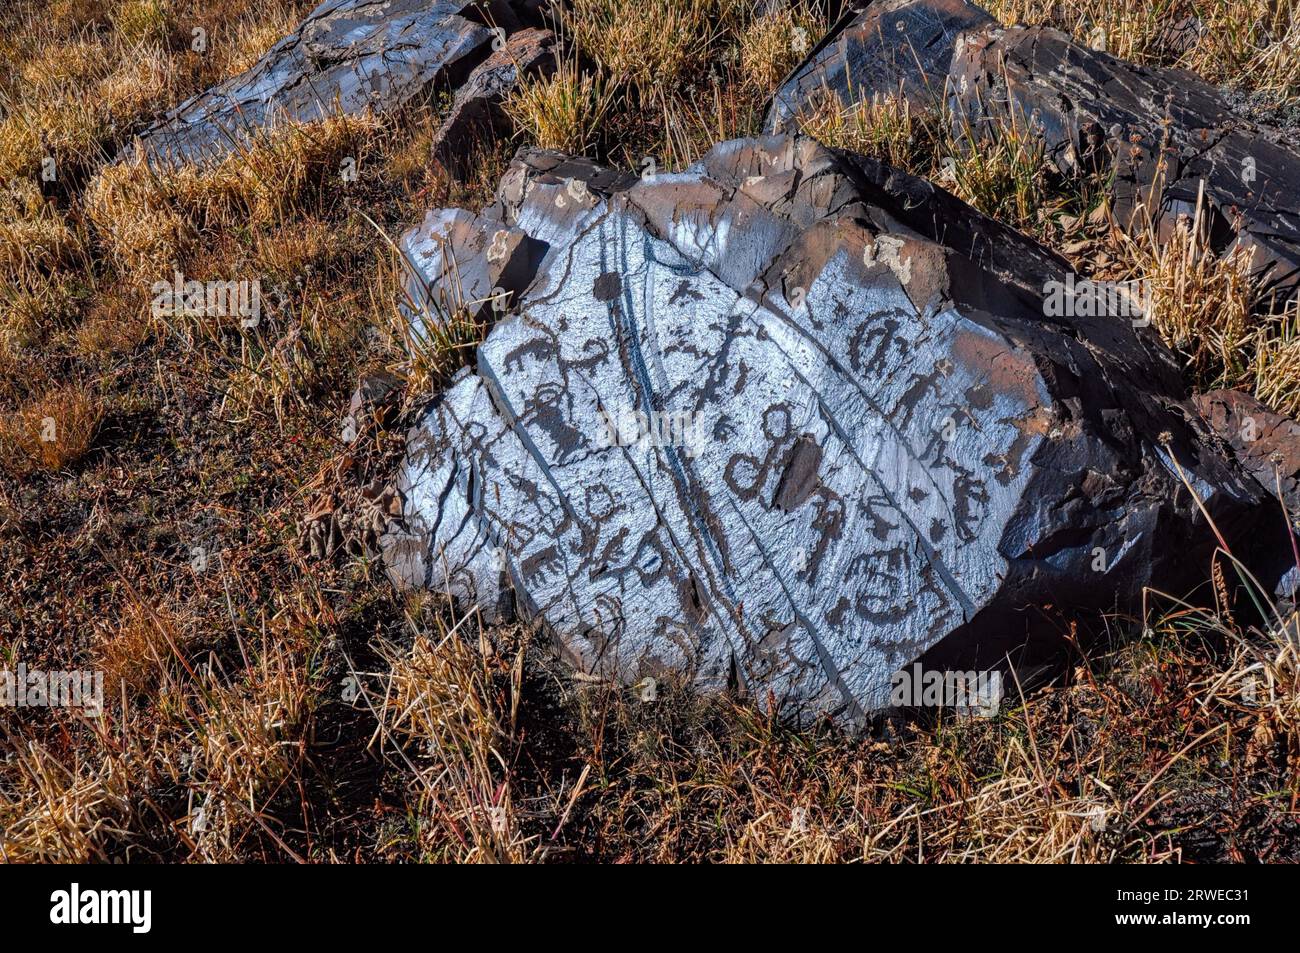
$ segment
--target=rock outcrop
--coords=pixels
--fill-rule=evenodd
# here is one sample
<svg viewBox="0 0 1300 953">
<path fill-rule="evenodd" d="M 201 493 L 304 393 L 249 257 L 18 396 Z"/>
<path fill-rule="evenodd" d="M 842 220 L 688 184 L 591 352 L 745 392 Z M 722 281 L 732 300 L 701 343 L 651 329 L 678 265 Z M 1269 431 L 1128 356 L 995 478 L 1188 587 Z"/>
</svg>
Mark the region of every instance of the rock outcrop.
<svg viewBox="0 0 1300 953">
<path fill-rule="evenodd" d="M 957 128 L 981 134 L 995 124 L 1034 124 L 1043 136 L 1050 157 L 1062 171 L 1099 170 L 1112 172 L 1116 219 L 1127 226 L 1146 226 L 1148 217 L 1166 233 L 1179 215 L 1194 213 L 1203 188 L 1204 211 L 1215 247 L 1222 251 L 1238 243 L 1251 249 L 1261 278 L 1283 295 L 1293 295 L 1300 278 L 1300 153 L 1277 132 L 1238 116 L 1226 94 L 1185 70 L 1137 66 L 1074 42 L 1065 33 L 1045 27 L 1002 27 L 981 9 L 962 0 L 875 0 L 855 15 L 847 16 L 778 89 L 768 112 L 767 129 L 794 131 L 800 113 L 816 107 L 819 97 L 834 96 L 843 103 L 898 94 L 927 109 L 945 100 Z"/>
<path fill-rule="evenodd" d="M 1276 501 L 1272 506 L 1278 523 L 1289 523 L 1294 532 L 1300 533 L 1300 423 L 1273 411 L 1254 397 L 1244 392 L 1224 389 L 1196 395 L 1193 402 L 1213 433 L 1222 440 L 1239 465 L 1257 481 L 1264 493 Z M 1300 589 L 1300 538 L 1294 538 L 1291 561 L 1283 578 L 1274 585 L 1272 595 L 1280 619 L 1286 619 L 1297 609 L 1297 594 Z"/>
<path fill-rule="evenodd" d="M 632 683 L 644 677 L 680 676 L 703 689 L 735 688 L 797 720 L 825 714 L 852 725 L 888 703 L 892 672 L 938 650 L 953 665 L 994 667 L 1009 648 L 1034 643 L 1076 610 L 1137 610 L 1144 586 L 1177 589 L 1203 579 L 1216 541 L 1200 504 L 1226 536 L 1280 571 L 1264 491 L 1218 450 L 1183 393 L 1172 357 L 1148 330 L 1111 316 L 1047 317 L 1044 287 L 1067 276 L 1063 261 L 936 188 L 870 159 L 825 149 L 801 136 L 724 142 L 690 170 L 640 180 L 550 153 L 522 152 L 502 181 L 496 202 L 479 213 L 440 211 L 412 235 L 432 236 L 431 221 L 448 225 L 455 237 L 410 264 L 431 301 L 463 301 L 490 292 L 505 305 L 471 363 L 452 379 L 411 433 L 393 507 L 402 512 L 380 539 L 388 571 L 398 584 L 447 592 L 490 617 L 513 612 L 542 623 L 580 671 Z M 471 292 L 456 288 L 456 275 L 471 276 Z"/>
<path fill-rule="evenodd" d="M 555 34 L 547 29 L 529 28 L 516 33 L 499 45 L 488 59 L 475 68 L 456 92 L 451 108 L 433 137 L 432 152 L 434 157 L 445 166 L 455 169 L 475 160 L 472 147 L 478 137 L 505 132 L 509 125 L 502 107 L 505 99 L 523 78 L 549 76 L 556 68 Z"/>
<path fill-rule="evenodd" d="M 525 0 L 494 0 L 485 4 L 461 0 L 326 0 L 314 9 L 294 33 L 278 41 L 251 69 L 182 103 L 140 134 L 136 142 L 123 151 L 124 157 L 136 149 L 151 163 L 202 162 L 219 159 L 247 144 L 258 131 L 282 123 L 310 123 L 336 114 L 385 113 L 428 95 L 438 82 L 454 89 L 510 35 L 539 19 L 540 4 Z"/>
<path fill-rule="evenodd" d="M 1292 521 L 1300 524 L 1300 423 L 1273 411 L 1251 395 L 1236 390 L 1218 390 L 1195 395 L 1194 404 L 1213 432 L 1226 443 L 1246 471 L 1255 477 L 1265 491 L 1285 505 Z"/>
</svg>

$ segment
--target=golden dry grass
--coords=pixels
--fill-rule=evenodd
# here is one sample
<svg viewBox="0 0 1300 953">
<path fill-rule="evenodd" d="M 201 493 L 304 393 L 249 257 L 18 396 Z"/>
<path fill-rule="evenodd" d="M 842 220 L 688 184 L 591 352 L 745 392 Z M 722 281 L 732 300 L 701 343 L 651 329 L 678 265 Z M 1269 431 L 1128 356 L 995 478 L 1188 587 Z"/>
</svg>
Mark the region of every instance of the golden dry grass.
<svg viewBox="0 0 1300 953">
<path fill-rule="evenodd" d="M 265 136 L 211 168 L 188 165 L 166 170 L 153 170 L 139 158 L 104 168 L 89 184 L 85 198 L 86 215 L 114 263 L 127 273 L 152 279 L 168 275 L 201 230 L 242 226 L 272 227 L 297 215 L 301 207 L 313 207 L 342 192 L 343 159 L 362 156 L 381 125 L 373 118 L 340 116 L 308 127 L 288 127 Z"/>
<path fill-rule="evenodd" d="M 578 0 L 559 9 L 559 21 L 578 51 L 600 65 L 615 83 L 632 85 L 646 101 L 656 92 L 674 88 L 690 73 L 702 72 L 708 56 L 722 37 L 744 19 L 747 5 L 733 0 Z"/>
<path fill-rule="evenodd" d="M 393 751 L 400 751 L 411 772 L 410 786 L 417 810 L 416 844 L 425 859 L 499 863 L 526 861 L 540 856 L 538 841 L 520 829 L 521 806 L 512 802 L 511 763 L 519 742 L 518 707 L 524 660 L 522 647 L 509 657 L 500 657 L 481 627 L 464 624 L 443 629 L 414 623 L 417 633 L 409 647 L 388 645 L 383 654 L 388 670 L 364 699 L 380 720 L 382 736 Z"/>
<path fill-rule="evenodd" d="M 1291 414 L 1300 410 L 1300 381 L 1294 330 L 1300 304 L 1277 300 L 1266 294 L 1254 274 L 1251 250 L 1241 247 L 1217 254 L 1210 247 L 1202 196 L 1193 215 L 1180 217 L 1163 239 L 1151 225 L 1132 234 L 1112 226 L 1108 232 L 1113 259 L 1106 267 L 1107 274 L 1120 280 L 1141 282 L 1147 316 L 1160 335 L 1180 358 L 1189 380 L 1204 389 L 1231 387 L 1246 390 L 1281 412 Z"/>
<path fill-rule="evenodd" d="M 1173 606 L 1153 615 L 1146 639 L 1080 662 L 1065 685 L 1021 694 L 1013 689 L 995 720 L 942 718 L 935 726 L 902 725 L 892 740 L 854 740 L 820 728 L 793 731 L 755 713 L 751 706 L 692 698 L 668 684 L 650 702 L 623 688 L 578 682 L 537 664 L 519 633 L 481 634 L 470 617 L 416 638 L 408 654 L 386 658 L 391 674 L 376 673 L 367 692 L 392 713 L 384 741 L 410 763 L 421 804 L 410 847 L 429 859 L 477 860 L 581 858 L 592 840 L 602 843 L 602 858 L 649 861 L 782 862 L 1095 862 L 1180 860 L 1178 841 L 1160 833 L 1161 819 L 1208 795 L 1224 804 L 1223 751 L 1245 784 L 1296 762 L 1298 665 L 1294 643 L 1279 629 L 1242 631 L 1225 615 Z M 547 740 L 526 741 L 540 717 L 559 721 L 578 741 L 567 769 L 536 778 L 525 766 Z M 1243 840 L 1226 851 L 1250 850 Z"/>
<path fill-rule="evenodd" d="M 44 276 L 61 267 L 76 264 L 84 251 L 81 237 L 58 207 L 44 200 L 35 181 L 28 179 L 15 179 L 0 194 L 0 274 L 15 284 L 29 283 L 34 277 Z"/>
<path fill-rule="evenodd" d="M 1077 220 L 1094 208 L 1105 186 L 1097 177 L 1064 178 L 1049 161 L 1041 138 L 1023 122 L 1015 119 L 988 125 L 977 135 L 966 122 L 955 125 L 947 113 L 915 108 L 903 98 L 879 96 L 844 106 L 833 97 L 820 100 L 797 118 L 801 130 L 827 145 L 878 157 L 901 169 L 936 182 L 980 211 L 1059 247 L 1068 228 L 1061 219 Z"/>
<path fill-rule="evenodd" d="M 864 99 L 845 107 L 836 98 L 824 98 L 799 118 L 800 130 L 826 145 L 880 158 L 901 169 L 922 175 L 943 169 L 938 143 L 943 134 L 939 117 L 915 110 L 907 100 L 894 97 L 879 97 Z"/>
<path fill-rule="evenodd" d="M 1049 25 L 1070 33 L 1081 42 L 1134 62 L 1184 67 L 1215 84 L 1226 84 L 1265 94 L 1279 103 L 1295 103 L 1300 96 L 1300 7 L 1295 0 L 1222 0 L 1199 4 L 1188 0 L 1144 0 L 1134 3 L 1115 3 L 1108 0 L 1067 0 L 1063 3 L 1046 0 L 989 0 L 984 7 L 1005 24 Z"/>
<path fill-rule="evenodd" d="M 43 174 L 67 189 L 127 140 L 133 128 L 189 94 L 242 69 L 265 49 L 267 35 L 248 30 L 247 12 L 231 16 L 228 4 L 205 4 L 184 0 L 118 0 L 112 3 L 61 3 L 52 17 L 21 5 L 14 15 L 18 29 L 11 54 L 17 64 L 7 82 L 0 83 L 0 182 Z M 296 20 L 305 4 L 276 0 L 262 14 L 277 26 Z M 193 49 L 193 29 L 205 30 L 202 53 Z"/>
<path fill-rule="evenodd" d="M 106 157 L 163 108 L 254 61 L 310 4 L 171 0 L 62 0 L 0 13 L 0 227 L 0 445 L 0 649 L 5 660 L 106 671 L 106 713 L 25 712 L 0 724 L 0 858 L 7 860 L 901 861 L 1297 860 L 1294 808 L 1300 764 L 1300 667 L 1282 621 L 1251 627 L 1223 604 L 1200 610 L 1166 599 L 1144 620 L 1113 620 L 1117 638 L 1080 651 L 1056 684 L 1015 693 L 995 719 L 897 724 L 887 738 L 780 725 L 743 700 L 699 698 L 665 683 L 654 697 L 573 678 L 536 635 L 459 616 L 438 597 L 399 598 L 347 528 L 358 487 L 392 474 L 417 403 L 464 360 L 483 328 L 463 321 L 435 340 L 413 341 L 395 305 L 401 291 L 390 238 L 432 205 L 481 206 L 517 142 L 488 143 L 467 182 L 430 168 L 426 148 L 437 117 L 418 113 L 387 124 L 347 119 L 276 133 L 209 170 L 106 166 Z M 594 155 L 640 172 L 647 157 L 666 170 L 697 160 L 714 140 L 757 132 L 764 96 L 825 23 L 812 5 L 765 12 L 723 0 L 581 0 L 565 13 L 564 62 L 556 81 L 527 84 L 509 103 L 519 140 Z M 972 202 L 1055 244 L 1084 235 L 1078 263 L 1103 246 L 1112 260 L 1097 272 L 1153 279 L 1156 323 L 1199 378 L 1245 383 L 1276 407 L 1300 407 L 1300 335 L 1295 314 L 1261 318 L 1238 261 L 1208 257 L 1193 224 L 1166 246 L 1116 240 L 1088 185 L 1047 175 L 1033 141 L 1015 130 L 972 151 L 920 116 L 879 103 L 812 118 L 819 136 L 936 178 Z M 161 321 L 150 313 L 150 283 L 179 269 L 197 279 L 255 278 L 281 293 L 258 328 L 205 319 Z M 1283 95 L 1295 78 L 1276 18 L 1213 62 L 1209 44 L 1179 57 L 1213 78 Z M 350 445 L 338 440 L 338 422 L 360 372 L 394 370 L 408 389 Z M 345 543 L 328 559 L 307 559 L 299 542 L 314 517 L 340 517 Z M 1139 16 L 1110 36 L 1142 59 L 1169 60 Z M 209 26 L 211 56 L 193 56 L 186 25 Z M 359 158 L 360 181 L 340 182 L 341 157 Z M 1222 818 L 1254 815 L 1251 829 L 1224 835 Z M 38 181 L 48 146 L 60 178 Z M 49 618 L 88 639 L 51 638 Z M 1235 8 L 1262 22 L 1267 10 L 1245 0 Z M 49 416 L 56 440 L 38 440 Z"/>
<path fill-rule="evenodd" d="M 770 95 L 782 80 L 810 51 L 829 26 L 825 13 L 815 4 L 801 3 L 796 5 L 776 8 L 754 19 L 739 35 L 738 50 L 741 72 L 756 91 L 763 95 Z"/>
<path fill-rule="evenodd" d="M 26 404 L 0 422 L 0 446 L 4 451 L 4 466 L 20 473 L 32 467 L 53 471 L 61 470 L 80 459 L 88 450 L 103 417 L 104 409 L 100 399 L 91 387 L 73 383 L 55 387 Z"/>
<path fill-rule="evenodd" d="M 575 62 L 567 60 L 559 63 L 554 73 L 547 77 L 527 80 L 510 93 L 504 105 L 506 112 L 530 142 L 542 148 L 553 149 L 573 154 L 584 154 L 594 147 L 600 132 L 600 124 L 610 105 L 603 78 L 579 70 Z"/>
</svg>

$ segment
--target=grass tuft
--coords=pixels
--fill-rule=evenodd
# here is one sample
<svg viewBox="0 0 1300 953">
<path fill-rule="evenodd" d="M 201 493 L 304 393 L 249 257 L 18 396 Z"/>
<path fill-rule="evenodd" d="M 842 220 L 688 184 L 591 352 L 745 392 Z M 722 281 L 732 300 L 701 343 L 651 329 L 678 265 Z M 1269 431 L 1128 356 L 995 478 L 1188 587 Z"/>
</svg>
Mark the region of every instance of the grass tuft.
<svg viewBox="0 0 1300 953">
<path fill-rule="evenodd" d="M 0 447 L 4 448 L 4 466 L 21 473 L 33 467 L 48 471 L 59 471 L 82 458 L 89 449 L 104 415 L 104 407 L 98 395 L 89 387 L 78 384 L 64 384 L 49 391 L 0 422 Z"/>
<path fill-rule="evenodd" d="M 815 5 L 801 3 L 794 6 L 783 6 L 770 10 L 753 20 L 739 36 L 739 56 L 741 72 L 756 91 L 765 96 L 774 92 L 780 82 L 811 50 L 814 43 L 825 33 L 829 26 L 824 12 Z"/>
<path fill-rule="evenodd" d="M 558 19 L 579 53 L 597 63 L 615 84 L 627 84 L 638 91 L 642 102 L 658 98 L 656 94 L 680 85 L 692 73 L 701 71 L 709 53 L 727 33 L 743 21 L 746 5 L 736 0 L 576 0 L 559 8 Z"/>
<path fill-rule="evenodd" d="M 600 124 L 611 102 L 600 77 L 580 71 L 574 61 L 561 61 L 551 76 L 527 79 L 510 93 L 504 105 L 505 110 L 517 127 L 537 146 L 577 155 L 587 154 L 595 145 L 600 134 Z"/>
</svg>

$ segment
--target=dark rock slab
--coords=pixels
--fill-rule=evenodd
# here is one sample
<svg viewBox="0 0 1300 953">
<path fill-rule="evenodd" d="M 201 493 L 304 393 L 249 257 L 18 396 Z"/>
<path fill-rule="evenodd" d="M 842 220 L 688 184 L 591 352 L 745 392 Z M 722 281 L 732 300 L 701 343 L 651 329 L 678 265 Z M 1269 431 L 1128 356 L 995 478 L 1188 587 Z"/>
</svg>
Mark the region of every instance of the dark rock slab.
<svg viewBox="0 0 1300 953">
<path fill-rule="evenodd" d="M 1008 649 L 1045 638 L 1077 610 L 1138 610 L 1146 585 L 1176 590 L 1203 579 L 1215 544 L 1192 490 L 1227 536 L 1277 563 L 1279 542 L 1261 530 L 1264 491 L 1220 451 L 1181 390 L 1172 358 L 1150 333 L 1118 318 L 1045 318 L 1041 283 L 1066 276 L 1059 259 L 931 186 L 869 159 L 824 149 L 805 137 L 725 142 L 687 171 L 639 181 L 550 153 L 522 153 L 503 180 L 497 202 L 477 215 L 459 212 L 467 234 L 451 246 L 461 272 L 476 272 L 494 234 L 515 229 L 535 244 L 532 273 L 509 278 L 510 308 L 411 433 L 393 504 L 402 514 L 380 539 L 386 565 L 397 584 L 446 592 L 491 618 L 515 612 L 550 629 L 566 657 L 581 671 L 633 683 L 646 676 L 683 678 L 704 689 L 736 688 L 796 719 L 823 714 L 854 724 L 887 704 L 892 673 L 939 648 L 950 665 L 994 667 Z"/>
<path fill-rule="evenodd" d="M 1276 501 L 1273 509 L 1278 526 L 1289 524 L 1293 532 L 1300 532 L 1300 424 L 1291 418 L 1273 411 L 1253 396 L 1240 391 L 1223 389 L 1195 395 L 1193 402 L 1211 430 L 1226 446 L 1241 467 L 1255 478 L 1266 495 Z M 1293 536 L 1292 562 L 1281 580 L 1274 585 L 1273 592 L 1280 618 L 1284 619 L 1297 608 L 1297 592 L 1300 588 L 1300 540 Z"/>
<path fill-rule="evenodd" d="M 457 167 L 472 159 L 471 150 L 475 141 L 484 135 L 502 131 L 509 124 L 501 105 L 523 77 L 550 75 L 556 66 L 554 33 L 547 29 L 529 28 L 513 34 L 486 60 L 474 69 L 456 92 L 452 106 L 433 139 L 432 152 L 435 159 L 447 166 Z"/>
<path fill-rule="evenodd" d="M 818 96 L 832 95 L 845 102 L 900 93 L 924 107 L 945 98 L 957 123 L 968 121 L 976 131 L 991 122 L 1031 122 L 1039 126 L 1051 158 L 1064 171 L 1095 167 L 1114 172 L 1114 208 L 1121 223 L 1145 226 L 1147 213 L 1166 234 L 1179 215 L 1194 212 L 1201 191 L 1215 246 L 1222 251 L 1239 243 L 1251 249 L 1260 275 L 1281 293 L 1292 295 L 1300 278 L 1300 155 L 1279 132 L 1234 113 L 1231 97 L 1185 70 L 1136 66 L 1073 42 L 1066 34 L 1045 27 L 1001 27 L 976 6 L 956 0 L 889 0 L 873 3 L 841 24 L 783 85 L 773 99 L 766 122 L 771 130 L 791 129 L 799 112 L 813 107 Z"/>
<path fill-rule="evenodd" d="M 280 40 L 249 70 L 184 102 L 142 133 L 124 155 L 137 148 L 151 162 L 210 161 L 248 143 L 256 131 L 283 122 L 314 122 L 331 115 L 391 111 L 428 93 L 435 81 L 457 86 L 491 51 L 493 38 L 517 29 L 536 14 L 526 2 L 477 4 L 461 0 L 326 0 L 314 9 L 294 33 Z"/>
<path fill-rule="evenodd" d="M 1293 521 L 1300 520 L 1300 424 L 1291 418 L 1273 411 L 1248 393 L 1232 390 L 1217 390 L 1195 395 L 1195 405 L 1213 432 L 1225 442 L 1246 471 L 1256 478 L 1266 492 L 1283 502 Z"/>
<path fill-rule="evenodd" d="M 997 21 L 982 9 L 963 0 L 880 0 L 865 7 L 851 7 L 774 93 L 767 116 L 767 126 L 771 131 L 792 130 L 794 119 L 824 96 L 832 96 L 843 102 L 900 94 L 927 104 L 939 101 L 945 94 L 945 82 L 958 38 L 967 33 L 997 26 Z"/>
</svg>

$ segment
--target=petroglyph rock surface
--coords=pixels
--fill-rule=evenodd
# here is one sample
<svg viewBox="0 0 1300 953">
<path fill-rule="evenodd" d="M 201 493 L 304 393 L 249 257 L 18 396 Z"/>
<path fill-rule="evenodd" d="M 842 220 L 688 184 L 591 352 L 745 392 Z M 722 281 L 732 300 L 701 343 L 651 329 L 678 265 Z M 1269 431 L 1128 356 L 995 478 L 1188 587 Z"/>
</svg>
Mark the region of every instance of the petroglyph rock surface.
<svg viewBox="0 0 1300 953">
<path fill-rule="evenodd" d="M 476 4 L 460 0 L 327 0 L 313 10 L 294 33 L 280 40 L 249 70 L 182 103 L 142 133 L 124 154 L 137 147 L 150 162 L 218 160 L 249 141 L 257 130 L 287 122 L 314 122 L 331 115 L 391 111 L 429 92 L 436 80 L 455 86 L 491 53 L 493 43 L 537 16 L 527 2 Z"/>
<path fill-rule="evenodd" d="M 887 704 L 892 673 L 921 656 L 984 668 L 1059 625 L 1058 612 L 1136 608 L 1143 587 L 1202 579 L 1214 539 L 1192 498 L 1191 485 L 1228 536 L 1256 540 L 1262 490 L 1209 444 L 1202 422 L 1185 401 L 1171 357 L 1146 331 L 1113 317 L 1045 318 L 1041 287 L 1066 275 L 1059 259 L 939 190 L 870 159 L 827 150 L 801 137 L 724 142 L 690 170 L 638 180 L 549 153 L 521 153 L 483 212 L 435 212 L 459 231 L 445 250 L 462 274 L 489 275 L 506 305 L 472 362 L 450 382 L 412 433 L 396 489 L 402 513 L 380 540 L 389 572 L 400 585 L 446 591 L 492 618 L 513 612 L 544 624 L 577 669 L 629 683 L 677 675 L 704 689 L 737 689 L 799 721 L 825 713 L 849 725 Z M 449 294 L 442 257 L 423 279 L 434 295 Z M 482 261 L 491 247 L 518 253 L 509 269 Z"/>
<path fill-rule="evenodd" d="M 1259 125 L 1234 113 L 1229 96 L 1185 70 L 1136 66 L 1072 41 L 1066 34 L 1046 27 L 1002 27 L 982 10 L 961 0 L 878 0 L 840 23 L 776 92 L 767 117 L 769 131 L 794 130 L 800 113 L 816 108 L 820 97 L 833 96 L 842 103 L 901 94 L 920 107 L 946 100 L 956 126 L 985 130 L 994 122 L 1038 125 L 1051 159 L 1063 171 L 1087 168 L 1113 172 L 1115 216 L 1127 225 L 1145 226 L 1148 210 L 1165 234 L 1181 214 L 1193 214 L 1203 182 L 1204 204 L 1215 246 L 1221 251 L 1239 243 L 1251 249 L 1263 278 L 1285 294 L 1294 294 L 1300 267 L 1300 154 L 1282 131 Z"/>
</svg>

